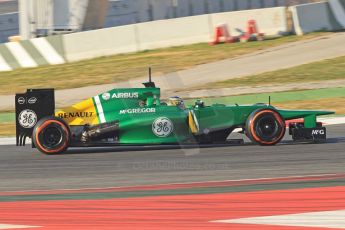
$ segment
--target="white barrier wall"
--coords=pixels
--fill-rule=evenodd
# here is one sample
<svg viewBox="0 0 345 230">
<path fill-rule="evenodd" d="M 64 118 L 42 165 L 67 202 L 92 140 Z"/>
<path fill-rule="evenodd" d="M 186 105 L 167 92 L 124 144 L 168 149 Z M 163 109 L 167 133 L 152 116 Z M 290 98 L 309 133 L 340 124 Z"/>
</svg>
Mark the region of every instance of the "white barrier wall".
<svg viewBox="0 0 345 230">
<path fill-rule="evenodd" d="M 285 7 L 276 7 L 274 8 L 258 9 L 246 11 L 228 12 L 224 13 L 212 14 L 212 22 L 215 27 L 218 24 L 222 24 L 226 23 L 228 26 L 232 35 L 239 35 L 241 31 L 246 32 L 247 20 L 252 19 L 256 20 L 259 31 L 264 33 L 267 35 L 275 35 L 279 34 L 282 35 L 288 32 L 287 20 Z"/>
<path fill-rule="evenodd" d="M 296 34 L 301 35 L 312 32 L 317 31 L 332 31 L 340 29 L 340 25 L 335 19 L 333 13 L 330 9 L 328 2 L 322 2 L 318 3 L 307 4 L 289 7 L 292 13 L 294 24 Z"/>
<path fill-rule="evenodd" d="M 286 20 L 286 12 L 284 7 L 271 8 L 254 10 L 231 12 L 205 15 L 149 22 L 130 25 L 64 35 L 63 34 L 64 51 L 66 60 L 70 62 L 104 56 L 161 48 L 191 44 L 211 41 L 214 35 L 214 28 L 219 24 L 228 23 L 234 35 L 237 28 L 246 31 L 247 21 L 251 19 L 257 20 L 258 26 L 260 31 L 268 35 L 273 35 L 282 34 L 288 32 Z"/>
<path fill-rule="evenodd" d="M 200 15 L 202 16 L 197 16 L 182 18 L 167 20 L 157 21 L 137 24 L 138 36 L 139 45 L 138 46 L 140 50 L 144 50 L 161 48 L 175 46 L 191 44 L 196 43 L 207 42 L 210 40 L 210 36 L 209 15 Z"/>
<path fill-rule="evenodd" d="M 61 64 L 65 63 L 63 50 L 61 36 L 53 36 L 55 37 L 39 38 L 16 42 L 11 42 L 0 44 L 0 71 L 9 71 L 20 68 L 33 67 L 44 65 L 52 65 Z"/>
<path fill-rule="evenodd" d="M 63 35 L 63 41 L 65 53 L 65 57 L 68 62 L 76 61 L 111 55 L 115 54 L 135 52 L 138 51 L 136 35 L 135 29 L 135 25 L 130 25 L 128 26 L 123 26 L 110 28 L 77 33 Z"/>
</svg>

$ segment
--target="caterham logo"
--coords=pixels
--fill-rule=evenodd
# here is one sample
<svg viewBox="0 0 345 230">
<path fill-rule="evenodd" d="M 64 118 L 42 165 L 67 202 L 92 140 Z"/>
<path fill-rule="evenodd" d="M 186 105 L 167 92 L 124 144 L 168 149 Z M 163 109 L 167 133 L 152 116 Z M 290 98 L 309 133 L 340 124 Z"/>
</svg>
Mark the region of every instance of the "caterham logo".
<svg viewBox="0 0 345 230">
<path fill-rule="evenodd" d="M 31 110 L 27 109 L 25 110 L 24 110 L 19 114 L 18 121 L 20 125 L 24 128 L 31 128 L 35 126 L 37 122 L 37 116 L 35 112 Z"/>
<path fill-rule="evenodd" d="M 154 134 L 158 137 L 166 137 L 170 135 L 173 131 L 174 127 L 172 121 L 168 118 L 164 117 L 160 117 L 155 120 L 152 125 L 152 130 Z"/>
</svg>

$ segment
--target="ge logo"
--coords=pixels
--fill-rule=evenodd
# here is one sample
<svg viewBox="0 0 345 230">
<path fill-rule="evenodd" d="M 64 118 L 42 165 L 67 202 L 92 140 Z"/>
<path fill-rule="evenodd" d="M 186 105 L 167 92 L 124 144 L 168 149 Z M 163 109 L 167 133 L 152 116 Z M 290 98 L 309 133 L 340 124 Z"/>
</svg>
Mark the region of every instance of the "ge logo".
<svg viewBox="0 0 345 230">
<path fill-rule="evenodd" d="M 152 125 L 152 130 L 155 135 L 159 137 L 166 137 L 170 135 L 173 131 L 174 127 L 173 128 L 173 124 L 171 120 L 165 117 L 160 117 L 155 120 Z"/>
<path fill-rule="evenodd" d="M 35 112 L 27 109 L 28 110 L 23 110 L 19 115 L 18 120 L 20 125 L 24 128 L 30 128 L 34 127 L 37 122 L 37 116 Z"/>
</svg>

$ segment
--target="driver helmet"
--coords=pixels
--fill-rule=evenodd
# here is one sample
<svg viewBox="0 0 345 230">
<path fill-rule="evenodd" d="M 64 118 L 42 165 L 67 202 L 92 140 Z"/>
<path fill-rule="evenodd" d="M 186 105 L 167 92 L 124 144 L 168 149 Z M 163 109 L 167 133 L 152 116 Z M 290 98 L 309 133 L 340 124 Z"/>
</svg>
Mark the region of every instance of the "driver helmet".
<svg viewBox="0 0 345 230">
<path fill-rule="evenodd" d="M 175 97 L 170 97 L 167 102 L 168 105 L 171 106 L 177 106 L 181 108 L 181 109 L 185 109 L 185 105 L 183 100 L 179 97 L 177 96 L 173 96 Z"/>
</svg>

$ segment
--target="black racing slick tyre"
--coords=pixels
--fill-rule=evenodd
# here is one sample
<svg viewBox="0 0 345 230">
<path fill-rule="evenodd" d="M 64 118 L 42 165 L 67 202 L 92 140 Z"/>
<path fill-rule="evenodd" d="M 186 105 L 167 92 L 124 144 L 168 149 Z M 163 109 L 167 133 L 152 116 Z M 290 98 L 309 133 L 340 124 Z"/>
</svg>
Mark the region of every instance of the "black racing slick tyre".
<svg viewBox="0 0 345 230">
<path fill-rule="evenodd" d="M 281 141 L 285 134 L 286 130 L 286 126 L 284 120 L 278 112 L 271 109 L 258 109 L 251 114 L 248 118 L 246 124 L 246 129 L 247 135 L 253 142 L 264 146 L 275 145 Z"/>
<path fill-rule="evenodd" d="M 69 146 L 70 142 L 70 131 L 68 126 L 62 119 L 55 117 L 45 117 L 40 120 L 35 126 L 33 132 L 32 139 L 35 146 L 39 151 L 45 154 L 57 154 L 65 152 Z"/>
</svg>

